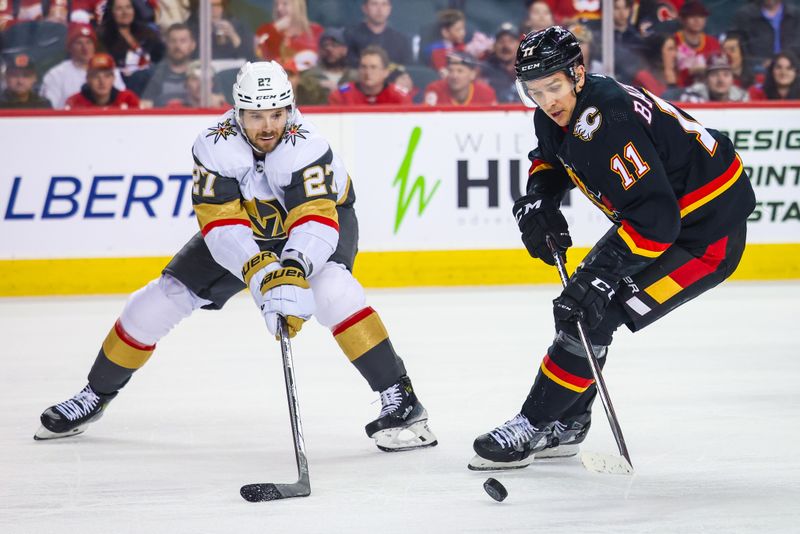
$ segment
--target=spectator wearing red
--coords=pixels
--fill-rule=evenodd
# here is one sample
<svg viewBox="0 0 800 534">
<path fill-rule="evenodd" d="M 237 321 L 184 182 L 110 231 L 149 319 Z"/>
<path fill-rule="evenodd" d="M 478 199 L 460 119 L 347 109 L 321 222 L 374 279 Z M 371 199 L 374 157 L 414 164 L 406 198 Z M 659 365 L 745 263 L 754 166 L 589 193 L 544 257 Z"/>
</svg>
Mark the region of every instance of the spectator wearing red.
<svg viewBox="0 0 800 534">
<path fill-rule="evenodd" d="M 428 65 L 437 71 L 441 71 L 447 67 L 447 55 L 454 51 L 464 51 L 466 46 L 465 42 L 466 32 L 466 19 L 464 13 L 456 9 L 446 9 L 439 12 L 437 16 L 437 23 L 440 39 L 432 43 L 426 48 L 425 53 Z"/>
<path fill-rule="evenodd" d="M 69 21 L 86 23 L 93 22 L 98 19 L 102 12 L 106 0 L 0 0 L 0 31 L 19 22 L 36 21 L 43 20 L 65 24 Z"/>
<path fill-rule="evenodd" d="M 786 51 L 776 55 L 768 67 L 763 84 L 751 88 L 750 95 L 752 100 L 800 100 L 800 78 L 798 78 L 798 69 L 800 69 L 800 61 L 796 54 Z"/>
<path fill-rule="evenodd" d="M 294 60 L 297 54 L 304 51 L 313 51 L 315 59 L 318 48 L 318 42 L 324 30 L 322 26 L 308 20 L 306 0 L 275 0 L 272 11 L 273 22 L 262 25 L 257 29 L 255 34 L 257 43 L 256 54 L 260 59 L 275 60 L 283 65 L 290 60 Z"/>
<path fill-rule="evenodd" d="M 135 109 L 140 107 L 140 101 L 136 94 L 128 90 L 120 91 L 113 87 L 115 62 L 111 54 L 101 53 L 92 57 L 89 63 L 87 73 L 87 80 L 80 92 L 73 95 L 67 99 L 65 109 L 95 108 L 106 109 L 114 108 L 123 109 Z"/>
<path fill-rule="evenodd" d="M 361 52 L 358 70 L 358 81 L 345 84 L 330 95 L 329 103 L 333 105 L 384 104 L 411 104 L 411 98 L 407 92 L 395 85 L 387 82 L 390 72 L 388 54 L 382 48 L 375 46 L 369 46 Z"/>
<path fill-rule="evenodd" d="M 390 26 L 388 20 L 392 11 L 392 4 L 390 0 L 362 0 L 362 11 L 365 19 L 358 25 L 347 28 L 345 33 L 348 49 L 348 64 L 355 67 L 359 64 L 361 51 L 371 45 L 377 45 L 386 51 L 391 62 L 404 65 L 411 64 L 414 60 L 414 56 L 410 37 Z"/>
<path fill-rule="evenodd" d="M 35 93 L 34 86 L 37 80 L 37 73 L 33 63 L 27 54 L 21 53 L 10 58 L 6 68 L 6 88 L 0 96 L 0 108 L 9 109 L 31 109 L 42 108 L 46 109 L 51 107 L 50 102 Z"/>
<path fill-rule="evenodd" d="M 677 58 L 679 74 L 679 85 L 685 87 L 691 84 L 694 80 L 703 76 L 708 59 L 711 55 L 721 52 L 720 42 L 714 37 L 704 32 L 709 14 L 709 10 L 698 0 L 689 0 L 678 10 L 682 29 L 675 33 L 675 38 L 678 49 L 678 54 Z"/>
<path fill-rule="evenodd" d="M 424 104 L 431 106 L 468 106 L 491 105 L 497 104 L 496 94 L 492 87 L 482 81 L 476 80 L 478 68 L 477 61 L 467 53 L 453 51 L 447 58 L 446 75 L 444 79 L 435 81 L 429 84 L 425 90 Z"/>
<path fill-rule="evenodd" d="M 778 0 L 754 0 L 741 7 L 734 16 L 732 24 L 732 30 L 736 31 L 744 36 L 746 56 L 751 57 L 759 66 L 766 66 L 777 53 L 784 51 L 789 51 L 800 56 L 800 10 L 796 5 Z"/>
<path fill-rule="evenodd" d="M 94 30 L 91 25 L 80 23 L 71 23 L 68 28 L 67 39 L 67 50 L 69 58 L 51 68 L 43 77 L 40 94 L 51 102 L 55 109 L 62 109 L 68 97 L 78 92 L 86 81 L 86 76 L 89 60 L 95 55 L 97 48 L 97 38 Z M 114 72 L 115 78 L 114 85 L 119 91 L 126 88 L 119 70 L 115 68 Z"/>
<path fill-rule="evenodd" d="M 678 73 L 676 65 L 677 49 L 675 39 L 670 35 L 654 33 L 645 38 L 642 53 L 643 67 L 635 74 L 632 84 L 643 87 L 654 94 L 667 99 L 673 99 L 680 95 L 680 89 L 677 84 L 678 78 Z"/>
<path fill-rule="evenodd" d="M 122 72 L 123 79 L 129 89 L 139 92 L 143 90 L 149 78 L 149 69 L 151 65 L 160 61 L 164 54 L 165 47 L 159 34 L 148 26 L 141 13 L 137 4 L 129 0 L 108 0 L 101 24 L 98 29 L 99 37 L 107 53 L 111 55 Z"/>
</svg>

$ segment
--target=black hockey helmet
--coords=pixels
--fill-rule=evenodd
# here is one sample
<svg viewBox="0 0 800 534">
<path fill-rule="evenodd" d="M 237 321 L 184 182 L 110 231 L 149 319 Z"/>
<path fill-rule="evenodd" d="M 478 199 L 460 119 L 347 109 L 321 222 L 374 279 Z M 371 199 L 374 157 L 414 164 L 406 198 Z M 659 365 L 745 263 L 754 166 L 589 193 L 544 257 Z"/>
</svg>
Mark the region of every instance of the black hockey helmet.
<svg viewBox="0 0 800 534">
<path fill-rule="evenodd" d="M 571 78 L 575 79 L 574 69 L 575 65 L 583 65 L 584 61 L 578 40 L 571 32 L 559 26 L 552 26 L 541 31 L 528 33 L 519 44 L 515 64 L 516 78 L 521 81 L 527 81 L 545 77 L 560 71 L 566 71 Z"/>
</svg>

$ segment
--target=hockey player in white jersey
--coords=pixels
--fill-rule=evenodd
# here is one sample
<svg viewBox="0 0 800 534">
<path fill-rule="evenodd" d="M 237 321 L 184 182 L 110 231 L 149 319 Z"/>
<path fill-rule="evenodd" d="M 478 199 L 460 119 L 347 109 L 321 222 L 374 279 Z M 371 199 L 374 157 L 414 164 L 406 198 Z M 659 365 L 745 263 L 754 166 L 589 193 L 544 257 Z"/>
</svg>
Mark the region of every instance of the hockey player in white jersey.
<svg viewBox="0 0 800 534">
<path fill-rule="evenodd" d="M 354 209 L 355 191 L 343 163 L 309 121 L 296 109 L 292 87 L 283 68 L 275 62 L 245 63 L 233 87 L 235 106 L 198 135 L 192 149 L 194 160 L 192 202 L 201 230 L 175 255 L 158 278 L 132 294 L 104 342 L 88 376 L 88 384 L 77 395 L 44 411 L 35 439 L 51 439 L 77 435 L 102 416 L 108 404 L 152 354 L 157 344 L 175 325 L 198 309 L 219 309 L 236 293 L 248 287 L 271 332 L 275 336 L 279 314 L 285 317 L 292 337 L 312 315 L 332 332 L 341 349 L 383 401 L 379 417 L 366 426 L 366 431 L 381 450 L 394 451 L 437 445 L 436 438 L 427 426 L 427 413 L 416 396 L 401 359 L 397 356 L 378 313 L 366 304 L 364 290 L 351 273 L 357 249 L 358 227 Z"/>
</svg>

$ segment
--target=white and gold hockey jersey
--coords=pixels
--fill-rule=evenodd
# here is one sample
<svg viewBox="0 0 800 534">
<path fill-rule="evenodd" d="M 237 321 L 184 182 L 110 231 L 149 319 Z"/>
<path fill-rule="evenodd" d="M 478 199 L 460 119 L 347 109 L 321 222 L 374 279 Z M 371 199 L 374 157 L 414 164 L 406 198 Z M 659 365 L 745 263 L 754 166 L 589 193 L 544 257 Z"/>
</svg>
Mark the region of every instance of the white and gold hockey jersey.
<svg viewBox="0 0 800 534">
<path fill-rule="evenodd" d="M 230 110 L 197 137 L 192 149 L 194 161 L 192 200 L 201 231 L 215 260 L 239 277 L 243 263 L 265 246 L 287 240 L 284 250 L 299 251 L 306 265 L 306 274 L 310 276 L 314 266 L 325 262 L 337 247 L 339 227 L 337 206 L 353 204 L 354 196 L 349 177 L 342 161 L 312 124 L 297 110 L 290 114 L 283 138 L 274 150 L 259 160 L 235 120 L 234 111 Z"/>
</svg>

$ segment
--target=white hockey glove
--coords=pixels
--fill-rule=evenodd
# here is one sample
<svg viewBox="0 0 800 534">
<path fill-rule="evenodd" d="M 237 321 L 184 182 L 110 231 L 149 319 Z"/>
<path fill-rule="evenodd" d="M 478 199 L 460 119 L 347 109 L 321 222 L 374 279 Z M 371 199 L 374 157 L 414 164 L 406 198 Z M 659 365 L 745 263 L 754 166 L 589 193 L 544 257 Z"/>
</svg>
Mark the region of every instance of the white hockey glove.
<svg viewBox="0 0 800 534">
<path fill-rule="evenodd" d="M 274 253 L 264 252 L 250 259 L 243 269 L 242 274 L 262 312 L 268 329 L 272 335 L 277 337 L 278 314 L 286 317 L 290 337 L 294 337 L 300 330 L 304 322 L 312 316 L 315 310 L 313 294 L 301 268 L 293 264 L 281 265 Z"/>
</svg>

